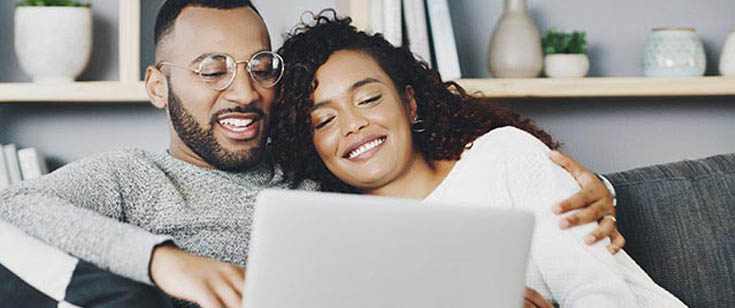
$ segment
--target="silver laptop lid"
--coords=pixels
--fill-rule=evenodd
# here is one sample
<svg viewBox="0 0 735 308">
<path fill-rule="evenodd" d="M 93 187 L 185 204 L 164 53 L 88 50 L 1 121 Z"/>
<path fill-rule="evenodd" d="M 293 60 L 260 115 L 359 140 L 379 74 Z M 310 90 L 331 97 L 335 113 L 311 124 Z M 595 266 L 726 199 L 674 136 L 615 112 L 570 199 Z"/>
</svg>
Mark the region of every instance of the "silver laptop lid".
<svg viewBox="0 0 735 308">
<path fill-rule="evenodd" d="M 246 275 L 243 307 L 254 308 L 407 307 L 428 308 L 437 307 L 521 307 L 525 273 L 533 225 L 533 215 L 526 212 L 473 206 L 428 204 L 413 200 L 354 195 L 272 190 L 267 190 L 258 195 Z"/>
</svg>

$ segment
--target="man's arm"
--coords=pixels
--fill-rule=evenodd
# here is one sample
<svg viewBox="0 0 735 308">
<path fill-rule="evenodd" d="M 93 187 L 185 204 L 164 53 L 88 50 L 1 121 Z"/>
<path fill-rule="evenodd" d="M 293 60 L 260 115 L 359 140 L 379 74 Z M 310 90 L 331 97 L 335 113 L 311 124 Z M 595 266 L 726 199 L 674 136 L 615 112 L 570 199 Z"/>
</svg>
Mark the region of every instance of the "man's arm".
<svg viewBox="0 0 735 308">
<path fill-rule="evenodd" d="M 148 269 L 152 250 L 157 245 L 172 238 L 153 234 L 133 225 L 125 223 L 126 215 L 121 195 L 119 175 L 115 168 L 122 168 L 114 162 L 125 160 L 125 153 L 118 153 L 103 158 L 89 159 L 68 165 L 47 176 L 27 181 L 0 192 L 0 219 L 14 225 L 26 233 L 75 256 L 88 261 L 100 267 L 129 278 L 150 284 Z"/>
<path fill-rule="evenodd" d="M 585 237 L 585 241 L 589 246 L 609 236 L 611 244 L 607 246 L 611 253 L 616 253 L 625 245 L 625 240 L 617 228 L 614 220 L 615 214 L 614 197 L 603 182 L 596 175 L 585 168 L 578 162 L 572 158 L 557 151 L 551 151 L 549 156 L 556 164 L 561 166 L 569 172 L 581 186 L 581 190 L 553 207 L 554 214 L 560 215 L 576 209 L 583 209 L 560 221 L 560 228 L 565 229 L 590 223 L 599 220 L 599 226 Z"/>
</svg>

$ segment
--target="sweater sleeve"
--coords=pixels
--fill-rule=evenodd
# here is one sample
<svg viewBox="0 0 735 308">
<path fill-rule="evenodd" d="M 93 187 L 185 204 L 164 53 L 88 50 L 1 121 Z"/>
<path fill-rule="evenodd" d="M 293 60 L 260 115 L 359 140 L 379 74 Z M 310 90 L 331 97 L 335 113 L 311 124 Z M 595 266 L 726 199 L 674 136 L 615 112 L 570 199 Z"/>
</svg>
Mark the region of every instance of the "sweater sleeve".
<svg viewBox="0 0 735 308">
<path fill-rule="evenodd" d="M 531 211 L 535 214 L 536 220 L 531 251 L 531 257 L 538 268 L 543 280 L 549 288 L 554 298 L 563 307 L 637 307 L 634 296 L 620 273 L 613 256 L 606 250 L 604 241 L 592 246 L 585 245 L 583 238 L 597 226 L 593 223 L 563 231 L 557 226 L 561 218 L 553 214 L 551 209 L 553 204 L 575 193 L 579 188 L 574 178 L 563 169 L 552 162 L 547 156 L 549 149 L 541 142 L 526 132 L 513 128 L 501 128 L 496 136 L 500 143 L 495 145 L 503 147 L 507 185 L 514 207 Z"/>
<path fill-rule="evenodd" d="M 172 239 L 167 236 L 153 234 L 133 225 L 127 223 L 123 200 L 121 192 L 124 178 L 120 177 L 119 168 L 130 155 L 122 152 L 101 157 L 83 160 L 66 166 L 46 176 L 26 181 L 0 192 L 0 219 L 14 225 L 29 235 L 114 273 L 145 283 L 152 284 L 148 270 L 152 251 L 155 246 Z"/>
</svg>

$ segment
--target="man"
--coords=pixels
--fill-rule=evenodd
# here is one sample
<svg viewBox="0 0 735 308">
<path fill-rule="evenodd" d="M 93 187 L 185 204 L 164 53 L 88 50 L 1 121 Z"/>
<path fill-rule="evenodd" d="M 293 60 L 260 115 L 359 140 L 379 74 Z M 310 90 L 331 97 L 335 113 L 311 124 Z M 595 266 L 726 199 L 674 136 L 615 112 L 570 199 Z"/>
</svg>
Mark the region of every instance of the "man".
<svg viewBox="0 0 735 308">
<path fill-rule="evenodd" d="M 158 14 L 155 31 L 156 64 L 146 70 L 146 88 L 154 107 L 165 110 L 169 119 L 170 143 L 168 153 L 155 153 L 133 149 L 111 153 L 73 163 L 43 178 L 25 183 L 0 193 L 0 219 L 12 224 L 29 234 L 100 267 L 137 281 L 156 285 L 173 297 L 193 302 L 205 307 L 239 307 L 255 197 L 260 190 L 273 187 L 317 190 L 312 183 L 290 183 L 283 179 L 282 172 L 271 164 L 265 148 L 270 106 L 275 99 L 273 72 L 263 72 L 258 63 L 274 64 L 278 57 L 266 51 L 271 50 L 269 35 L 262 19 L 248 0 L 172 0 L 166 2 Z M 614 212 L 611 195 L 595 176 L 570 159 L 554 154 L 553 158 L 573 174 L 585 189 L 554 209 L 559 213 L 582 207 L 587 208 L 561 221 L 564 228 L 591 222 Z M 617 251 L 622 245 L 622 238 L 614 227 L 613 219 L 604 219 L 589 241 L 595 242 L 611 234 L 614 242 L 610 249 Z"/>
</svg>

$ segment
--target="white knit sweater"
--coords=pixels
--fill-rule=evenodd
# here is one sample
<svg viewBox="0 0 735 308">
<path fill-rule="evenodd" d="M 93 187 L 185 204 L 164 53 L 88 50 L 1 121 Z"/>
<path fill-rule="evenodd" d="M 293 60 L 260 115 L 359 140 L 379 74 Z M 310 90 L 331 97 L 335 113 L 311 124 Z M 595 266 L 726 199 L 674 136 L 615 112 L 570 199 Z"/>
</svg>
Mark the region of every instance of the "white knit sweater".
<svg viewBox="0 0 735 308">
<path fill-rule="evenodd" d="M 548 158 L 549 149 L 541 142 L 529 134 L 516 128 L 506 127 L 493 130 L 475 141 L 471 149 L 467 150 L 443 182 L 424 201 L 432 202 L 515 208 L 527 210 L 535 214 L 536 221 L 527 273 L 527 285 L 536 290 L 543 296 L 559 303 L 563 307 L 686 307 L 683 303 L 653 282 L 643 270 L 623 251 L 613 256 L 606 249 L 608 239 L 590 247 L 584 243 L 583 237 L 595 228 L 595 223 L 563 231 L 558 228 L 560 218 L 552 213 L 551 206 L 578 191 L 579 187 L 572 176 Z"/>
</svg>

